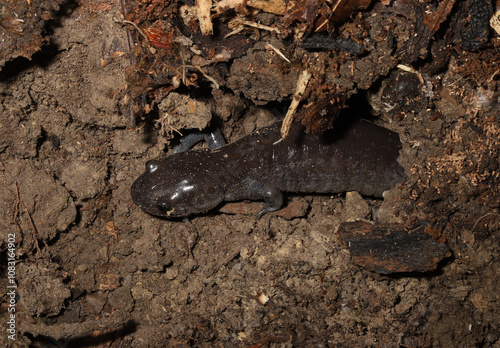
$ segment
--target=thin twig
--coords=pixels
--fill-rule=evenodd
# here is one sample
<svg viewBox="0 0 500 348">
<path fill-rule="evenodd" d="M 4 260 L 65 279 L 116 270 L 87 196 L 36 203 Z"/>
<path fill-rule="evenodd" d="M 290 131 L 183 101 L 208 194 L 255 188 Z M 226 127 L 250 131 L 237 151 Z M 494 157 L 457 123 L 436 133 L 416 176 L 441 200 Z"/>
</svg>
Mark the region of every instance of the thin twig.
<svg viewBox="0 0 500 348">
<path fill-rule="evenodd" d="M 281 33 L 279 29 L 265 25 L 254 22 L 249 21 L 238 18 L 231 22 L 234 25 L 235 29 L 231 32 L 225 36 L 226 38 L 239 32 L 243 30 L 245 26 L 249 26 L 255 28 L 272 32 L 276 32 L 276 34 L 280 34 Z"/>
<path fill-rule="evenodd" d="M 270 44 L 266 44 L 265 48 L 268 49 L 272 50 L 277 53 L 280 57 L 289 63 L 290 63 L 290 60 L 278 49 L 272 45 Z"/>
<path fill-rule="evenodd" d="M 244 20 L 241 23 L 241 24 L 260 29 L 268 31 L 273 32 L 273 31 L 279 34 L 281 33 L 279 29 L 265 25 L 257 23 Z"/>
<path fill-rule="evenodd" d="M 129 49 L 130 57 L 130 62 L 132 66 L 136 64 L 136 57 L 134 53 L 134 39 L 133 39 L 131 31 L 127 28 L 125 28 L 127 37 L 127 41 Z M 132 124 L 135 124 L 135 120 L 136 116 L 134 109 L 131 103 L 129 105 L 128 103 L 129 113 L 129 119 Z M 120 2 L 122 10 L 122 14 L 124 18 L 127 18 L 128 12 L 126 6 L 126 0 L 121 0 Z"/>
<path fill-rule="evenodd" d="M 144 37 L 147 42 L 149 42 L 149 40 L 147 36 L 134 22 L 126 20 L 120 20 L 114 19 L 115 22 L 121 24 L 127 24 L 131 25 Z"/>
<path fill-rule="evenodd" d="M 16 195 L 16 203 L 14 215 L 14 222 L 20 233 L 23 233 L 18 220 L 19 216 L 19 205 L 21 205 L 24 209 L 29 221 L 32 228 L 32 236 L 36 248 L 38 253 L 41 254 L 41 251 L 38 242 L 37 235 L 37 231 L 34 223 L 30 213 L 27 207 L 21 199 L 20 196 L 19 186 L 17 181 L 12 174 L 4 164 L 0 160 L 0 164 L 9 175 L 11 178 L 14 184 Z"/>
<path fill-rule="evenodd" d="M 287 136 L 297 108 L 302 98 L 304 92 L 312 75 L 308 70 L 304 70 L 300 75 L 297 82 L 296 90 L 291 103 L 284 120 L 283 121 L 281 129 L 281 137 L 284 138 Z"/>
<path fill-rule="evenodd" d="M 135 55 L 132 54 L 134 51 L 134 43 L 131 32 L 126 27 L 127 39 L 129 48 L 129 52 L 131 53 L 131 64 L 134 65 L 135 65 L 136 61 L 135 60 Z M 126 6 L 125 0 L 121 0 L 122 13 L 124 18 L 127 18 L 128 12 Z"/>
<path fill-rule="evenodd" d="M 471 232 L 474 232 L 474 230 L 476 227 L 479 221 L 488 216 L 492 215 L 496 216 L 500 216 L 500 214 L 494 213 L 488 213 L 484 215 L 477 220 L 476 221 L 471 229 Z"/>
</svg>

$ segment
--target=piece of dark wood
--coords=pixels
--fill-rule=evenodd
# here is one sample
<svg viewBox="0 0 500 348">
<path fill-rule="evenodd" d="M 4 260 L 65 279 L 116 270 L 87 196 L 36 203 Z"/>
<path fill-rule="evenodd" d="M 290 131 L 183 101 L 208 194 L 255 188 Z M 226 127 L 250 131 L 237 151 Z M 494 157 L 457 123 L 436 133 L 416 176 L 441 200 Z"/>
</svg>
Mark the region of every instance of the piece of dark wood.
<svg viewBox="0 0 500 348">
<path fill-rule="evenodd" d="M 452 254 L 447 245 L 434 239 L 428 232 L 433 232 L 433 227 L 422 225 L 413 228 L 409 228 L 401 224 L 379 224 L 360 221 L 342 223 L 339 228 L 339 233 L 350 251 L 354 263 L 368 270 L 381 274 L 388 274 L 406 272 L 423 272 L 435 270 L 439 262 Z"/>
</svg>

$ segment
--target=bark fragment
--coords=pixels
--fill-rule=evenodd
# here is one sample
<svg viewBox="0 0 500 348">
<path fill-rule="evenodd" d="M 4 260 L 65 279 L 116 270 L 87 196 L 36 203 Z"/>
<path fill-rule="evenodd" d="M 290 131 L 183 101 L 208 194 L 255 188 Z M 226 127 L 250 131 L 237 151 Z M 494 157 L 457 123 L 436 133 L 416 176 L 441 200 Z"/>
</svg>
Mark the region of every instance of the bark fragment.
<svg viewBox="0 0 500 348">
<path fill-rule="evenodd" d="M 388 274 L 406 272 L 423 272 L 435 270 L 441 260 L 451 255 L 447 245 L 434 239 L 430 234 L 437 230 L 432 227 L 421 226 L 409 229 L 400 224 L 373 224 L 360 221 L 342 223 L 339 228 L 339 233 L 347 245 L 355 264 L 379 274 Z"/>
</svg>

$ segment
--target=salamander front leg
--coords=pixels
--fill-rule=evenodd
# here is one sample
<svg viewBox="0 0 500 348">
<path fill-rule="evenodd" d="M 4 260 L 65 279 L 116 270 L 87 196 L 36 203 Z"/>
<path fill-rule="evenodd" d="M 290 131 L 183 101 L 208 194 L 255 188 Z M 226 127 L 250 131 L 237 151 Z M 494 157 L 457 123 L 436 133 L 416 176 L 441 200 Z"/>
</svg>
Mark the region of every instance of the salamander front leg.
<svg viewBox="0 0 500 348">
<path fill-rule="evenodd" d="M 225 145 L 225 141 L 223 136 L 219 128 L 212 129 L 212 126 L 211 128 L 199 133 L 192 133 L 185 136 L 181 138 L 179 144 L 174 147 L 174 153 L 180 153 L 185 152 L 191 149 L 195 145 L 200 142 L 204 140 L 207 144 L 210 150 L 214 150 L 221 147 Z"/>
</svg>

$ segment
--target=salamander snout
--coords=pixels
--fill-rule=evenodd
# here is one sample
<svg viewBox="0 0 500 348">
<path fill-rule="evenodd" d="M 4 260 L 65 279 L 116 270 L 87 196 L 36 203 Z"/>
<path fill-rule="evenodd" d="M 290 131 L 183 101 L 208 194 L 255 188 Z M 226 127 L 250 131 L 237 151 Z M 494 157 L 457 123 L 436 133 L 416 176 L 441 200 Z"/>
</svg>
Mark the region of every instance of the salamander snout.
<svg viewBox="0 0 500 348">
<path fill-rule="evenodd" d="M 146 163 L 145 172 L 132 184 L 131 193 L 133 200 L 140 208 L 153 215 L 167 217 L 184 217 L 193 214 L 203 213 L 217 206 L 223 199 L 223 193 L 221 192 L 219 178 L 215 182 L 211 177 L 206 170 L 201 170 L 195 166 L 186 166 L 185 163 L 179 163 L 173 158 L 168 158 L 162 161 L 151 160 Z"/>
</svg>

